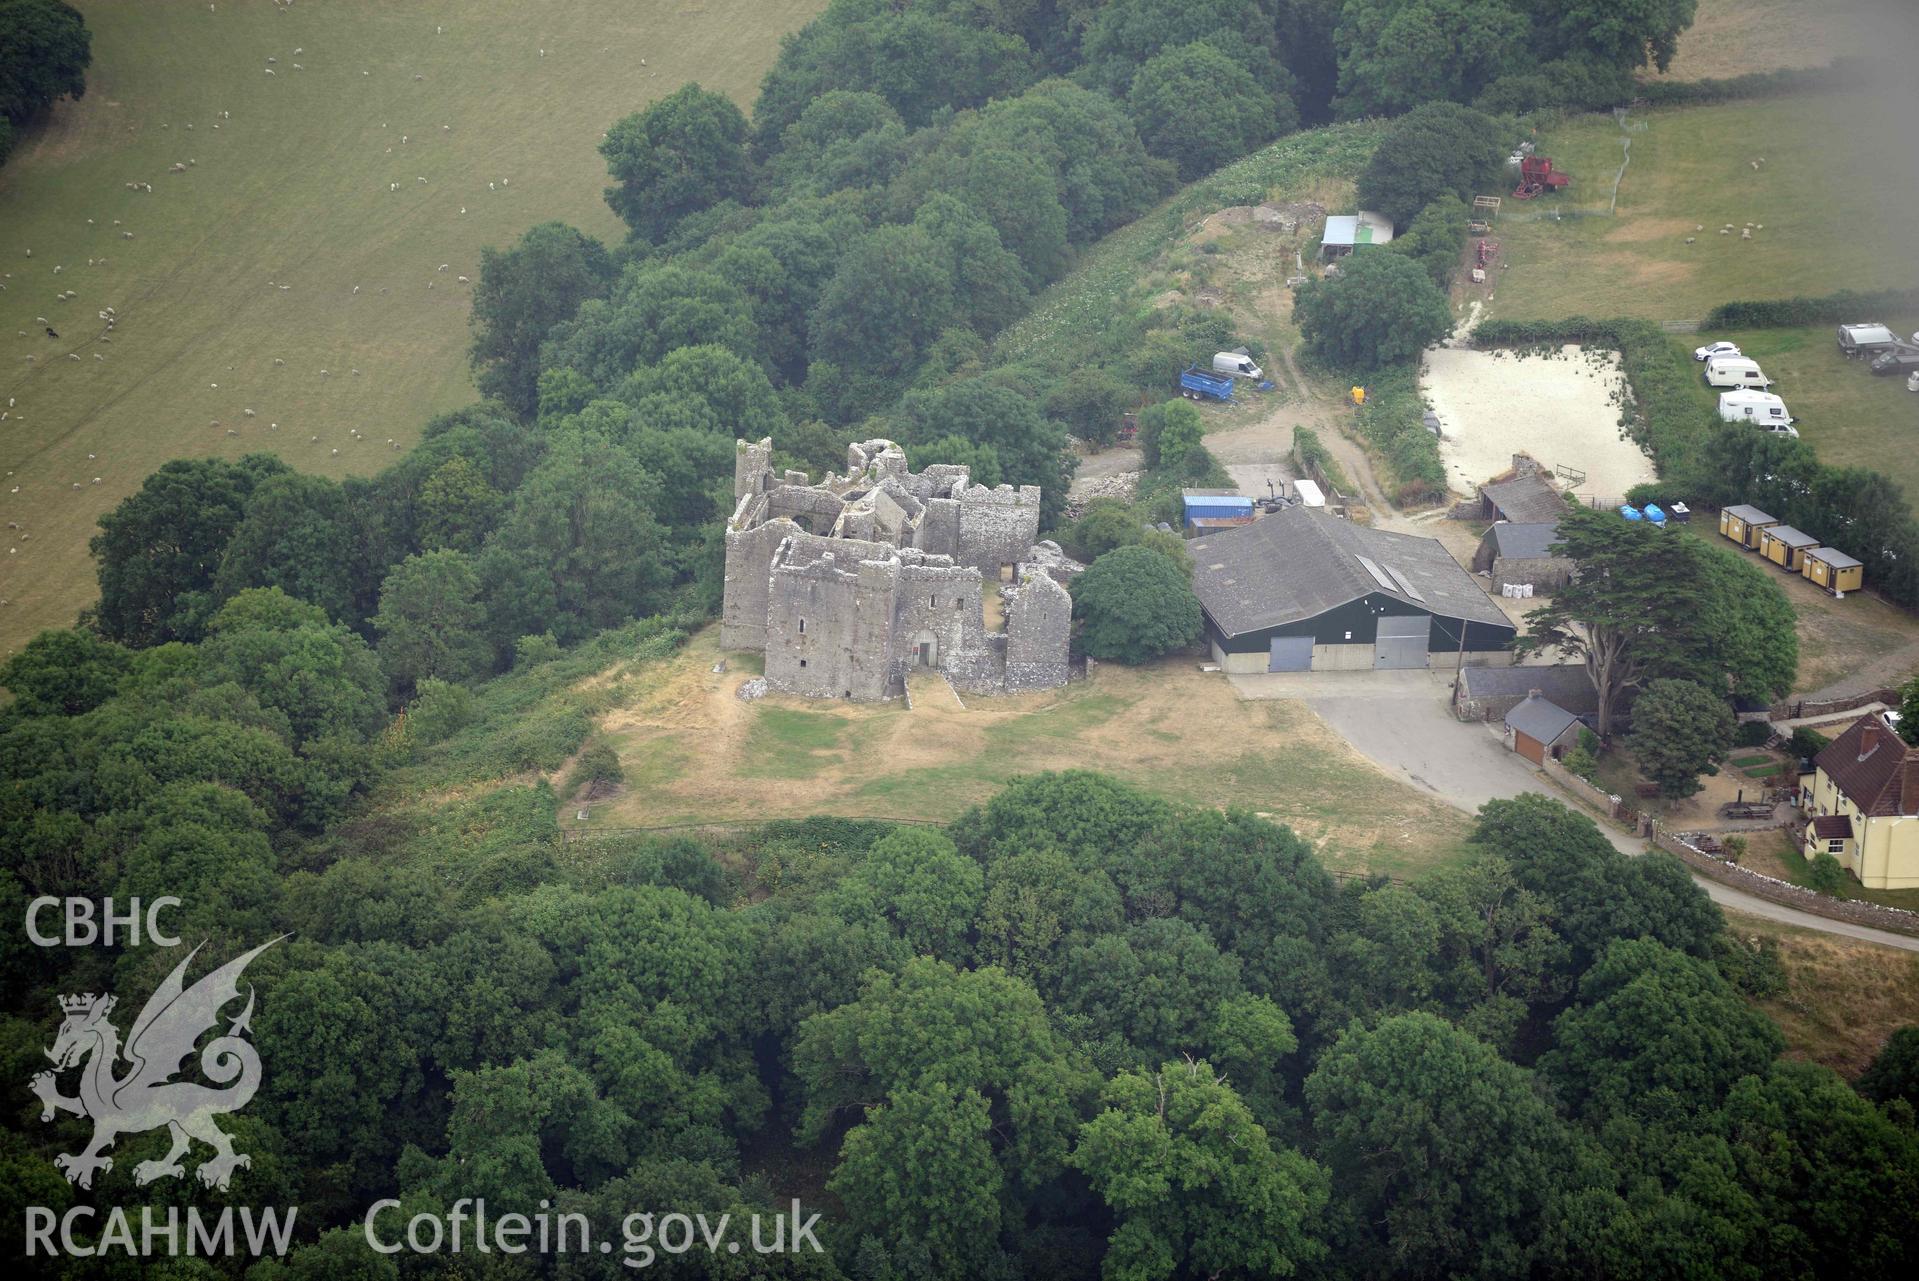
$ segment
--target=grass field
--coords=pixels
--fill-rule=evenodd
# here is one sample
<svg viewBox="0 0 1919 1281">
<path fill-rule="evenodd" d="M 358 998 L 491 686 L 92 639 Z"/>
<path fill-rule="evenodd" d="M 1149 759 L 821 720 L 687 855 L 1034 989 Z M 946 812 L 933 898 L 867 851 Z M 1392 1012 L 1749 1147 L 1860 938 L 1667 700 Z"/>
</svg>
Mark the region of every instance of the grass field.
<svg viewBox="0 0 1919 1281">
<path fill-rule="evenodd" d="M 1875 15 L 1895 2 L 1866 0 L 1698 0 L 1694 24 L 1681 38 L 1677 54 L 1667 72 L 1648 79 L 1687 80 L 1736 77 L 1747 73 L 1818 66 L 1840 56 L 1872 54 L 1881 25 Z"/>
<path fill-rule="evenodd" d="M 1458 811 L 1386 777 L 1297 703 L 1240 703 L 1222 678 L 1201 673 L 1186 659 L 1137 670 L 1102 664 L 1091 679 L 1054 692 L 1010 698 L 967 699 L 964 710 L 924 698 L 911 712 L 901 703 L 806 702 L 774 696 L 748 704 L 733 696 L 744 672 L 714 673 L 716 633 L 709 628 L 676 658 L 635 677 L 628 697 L 599 721 L 621 756 L 627 780 L 622 796 L 592 805 L 591 827 L 747 822 L 828 812 L 849 817 L 947 819 L 988 798 L 1015 775 L 1085 767 L 1108 772 L 1168 798 L 1201 805 L 1246 807 L 1293 826 L 1332 868 L 1410 875 L 1458 852 L 1469 823 Z"/>
<path fill-rule="evenodd" d="M 1720 302 L 1919 282 L 1919 268 L 1893 249 L 1913 226 L 1910 207 L 1897 193 L 1912 190 L 1910 148 L 1890 157 L 1875 131 L 1856 127 L 1860 116 L 1880 109 L 1880 100 L 1857 94 L 1829 93 L 1633 113 L 1646 128 L 1625 134 L 1611 115 L 1577 116 L 1538 138 L 1539 150 L 1572 175 L 1573 185 L 1560 196 L 1525 204 L 1508 199 L 1495 235 L 1503 250 L 1493 314 L 1514 318 L 1633 315 L 1659 320 L 1696 320 Z M 1622 139 L 1631 137 L 1631 160 L 1621 183 L 1616 216 L 1604 216 L 1622 155 Z M 1750 241 L 1739 234 L 1747 223 L 1758 224 Z M 1554 209 L 1593 216 L 1549 217 Z"/>
<path fill-rule="evenodd" d="M 5 519 L 19 524 L 0 569 L 0 654 L 43 627 L 67 625 L 95 592 L 85 545 L 97 517 L 169 457 L 273 451 L 301 469 L 337 476 L 376 472 L 435 414 L 468 402 L 468 292 L 455 278 L 476 275 L 480 247 L 509 244 L 534 223 L 558 217 L 609 239 L 622 231 L 600 197 L 606 179 L 597 140 L 612 121 L 695 78 L 748 104 L 783 35 L 823 8 L 823 0 L 577 0 L 561 6 L 499 0 L 327 0 L 278 9 L 268 0 L 156 3 L 151 0 L 78 0 L 95 38 L 87 94 L 23 137 L 0 182 L 0 395 L 16 401 L 0 431 Z M 110 305 L 120 320 L 107 345 L 97 313 Z"/>
<path fill-rule="evenodd" d="M 1722 339 L 1733 341 L 1760 363 L 1796 420 L 1801 436 L 1827 464 L 1867 467 L 1884 473 L 1899 483 L 1910 498 L 1919 498 L 1919 401 L 1919 395 L 1906 391 L 1904 375 L 1873 376 L 1862 361 L 1847 360 L 1836 348 L 1834 325 L 1702 333 L 1681 340 L 1688 347 Z M 1919 314 L 1887 314 L 1860 318 L 1885 322 L 1903 336 L 1919 330 Z M 1700 379 L 1695 390 L 1702 408 L 1716 408 L 1718 394 Z"/>
</svg>

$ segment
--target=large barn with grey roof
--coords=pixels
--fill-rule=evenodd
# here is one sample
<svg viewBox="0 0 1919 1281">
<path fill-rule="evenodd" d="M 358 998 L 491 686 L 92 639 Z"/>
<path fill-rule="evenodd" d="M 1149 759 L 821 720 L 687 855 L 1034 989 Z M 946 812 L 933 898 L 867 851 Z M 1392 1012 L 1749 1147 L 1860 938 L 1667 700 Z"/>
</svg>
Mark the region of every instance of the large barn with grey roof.
<svg viewBox="0 0 1919 1281">
<path fill-rule="evenodd" d="M 1453 667 L 1463 653 L 1466 664 L 1508 662 L 1516 627 L 1436 540 L 1378 530 L 1311 509 L 1293 506 L 1242 527 L 1210 534 L 1187 544 L 1194 563 L 1194 588 L 1204 611 L 1206 632 L 1216 660 L 1228 673 Z"/>
</svg>

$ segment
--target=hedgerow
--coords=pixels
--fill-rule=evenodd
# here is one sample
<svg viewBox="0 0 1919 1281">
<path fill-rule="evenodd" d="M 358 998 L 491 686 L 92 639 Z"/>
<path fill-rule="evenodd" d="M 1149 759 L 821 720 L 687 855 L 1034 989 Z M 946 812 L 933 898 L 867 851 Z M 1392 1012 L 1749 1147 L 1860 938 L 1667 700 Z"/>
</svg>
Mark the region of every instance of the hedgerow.
<svg viewBox="0 0 1919 1281">
<path fill-rule="evenodd" d="M 1727 302 L 1711 310 L 1702 323 L 1702 329 L 1727 329 L 1780 328 L 1825 323 L 1859 323 L 1878 313 L 1890 311 L 1908 311 L 1919 306 L 1919 286 L 1871 291 L 1841 291 L 1824 296 Z"/>
</svg>

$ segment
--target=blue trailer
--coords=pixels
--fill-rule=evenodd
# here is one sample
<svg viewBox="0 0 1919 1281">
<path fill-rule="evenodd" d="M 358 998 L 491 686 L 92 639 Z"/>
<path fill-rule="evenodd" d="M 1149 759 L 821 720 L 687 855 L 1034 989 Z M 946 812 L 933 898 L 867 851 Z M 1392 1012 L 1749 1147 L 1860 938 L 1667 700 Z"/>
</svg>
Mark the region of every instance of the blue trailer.
<svg viewBox="0 0 1919 1281">
<path fill-rule="evenodd" d="M 1234 379 L 1229 376 L 1215 374 L 1202 369 L 1196 362 L 1180 373 L 1179 382 L 1182 395 L 1189 399 L 1231 402 L 1234 398 Z"/>
</svg>

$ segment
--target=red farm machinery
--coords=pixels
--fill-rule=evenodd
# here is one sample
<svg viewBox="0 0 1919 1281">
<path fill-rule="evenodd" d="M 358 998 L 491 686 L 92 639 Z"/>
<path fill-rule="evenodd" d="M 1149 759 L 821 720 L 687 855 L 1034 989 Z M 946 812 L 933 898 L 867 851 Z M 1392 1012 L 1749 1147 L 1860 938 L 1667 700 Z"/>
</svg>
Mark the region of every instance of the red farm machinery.
<svg viewBox="0 0 1919 1281">
<path fill-rule="evenodd" d="M 1528 155 L 1521 158 L 1520 167 L 1520 181 L 1512 193 L 1515 199 L 1527 200 L 1535 198 L 1548 191 L 1558 191 L 1570 185 L 1569 176 L 1554 169 L 1552 160 L 1548 157 Z"/>
</svg>

